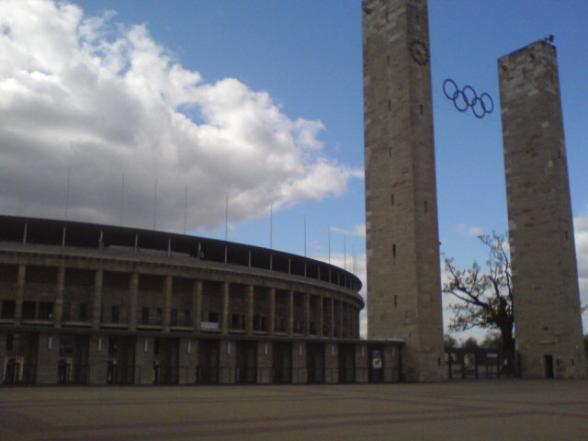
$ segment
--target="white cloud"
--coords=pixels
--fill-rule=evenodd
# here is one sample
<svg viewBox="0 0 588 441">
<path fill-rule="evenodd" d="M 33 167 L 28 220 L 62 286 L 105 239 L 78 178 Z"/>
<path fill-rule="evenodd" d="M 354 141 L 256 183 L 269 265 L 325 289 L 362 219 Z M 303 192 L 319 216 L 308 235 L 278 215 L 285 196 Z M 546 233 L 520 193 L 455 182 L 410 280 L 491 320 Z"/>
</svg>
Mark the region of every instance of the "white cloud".
<svg viewBox="0 0 588 441">
<path fill-rule="evenodd" d="M 347 229 L 335 226 L 330 227 L 332 232 L 343 235 L 348 236 L 354 236 L 364 238 L 366 237 L 366 228 L 365 224 L 357 224 L 351 228 Z"/>
<path fill-rule="evenodd" d="M 79 7 L 69 3 L 31 0 L 2 0 L 0 6 L 0 212 L 59 217 L 64 213 L 67 169 L 71 170 L 69 212 L 70 218 L 103 222 L 118 221 L 123 206 L 124 223 L 151 227 L 156 206 L 158 228 L 180 229 L 183 224 L 184 188 L 188 184 L 189 228 L 213 228 L 224 220 L 225 193 L 229 193 L 231 221 L 236 223 L 266 212 L 272 202 L 274 210 L 308 199 L 316 200 L 343 194 L 349 179 L 362 176 L 361 170 L 347 167 L 325 156 L 319 135 L 325 128 L 320 121 L 287 117 L 267 92 L 251 90 L 237 79 L 227 78 L 211 83 L 205 82 L 199 73 L 185 69 L 165 49 L 152 39 L 145 25 L 126 27 L 113 21 L 114 14 L 110 12 L 101 17 L 87 17 Z M 154 193 L 155 178 L 158 182 L 157 198 Z"/>
<path fill-rule="evenodd" d="M 463 235 L 475 237 L 479 236 L 484 234 L 484 230 L 480 227 L 474 226 L 470 226 L 461 223 L 456 226 L 456 231 L 461 234 Z"/>
</svg>

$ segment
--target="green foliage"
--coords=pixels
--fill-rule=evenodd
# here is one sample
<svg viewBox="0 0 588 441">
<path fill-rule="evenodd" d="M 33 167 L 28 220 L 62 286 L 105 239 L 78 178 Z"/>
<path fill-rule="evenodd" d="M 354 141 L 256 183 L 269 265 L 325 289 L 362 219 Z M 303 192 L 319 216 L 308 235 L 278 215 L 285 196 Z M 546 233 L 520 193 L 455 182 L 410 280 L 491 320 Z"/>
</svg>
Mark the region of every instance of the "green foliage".
<svg viewBox="0 0 588 441">
<path fill-rule="evenodd" d="M 452 336 L 448 334 L 444 334 L 444 350 L 447 352 L 457 348 L 458 347 L 458 343 L 456 339 Z"/>
<path fill-rule="evenodd" d="M 488 256 L 484 269 L 475 260 L 471 267 L 462 269 L 455 266 L 454 258 L 445 258 L 445 267 L 448 278 L 443 286 L 443 292 L 456 298 L 460 301 L 449 306 L 453 313 L 453 317 L 450 323 L 450 331 L 463 331 L 476 327 L 500 331 L 503 349 L 512 353 L 514 349 L 513 330 L 513 296 L 511 280 L 510 258 L 507 243 L 504 236 L 494 233 L 490 235 L 483 235 L 478 237 L 488 249 Z"/>
</svg>

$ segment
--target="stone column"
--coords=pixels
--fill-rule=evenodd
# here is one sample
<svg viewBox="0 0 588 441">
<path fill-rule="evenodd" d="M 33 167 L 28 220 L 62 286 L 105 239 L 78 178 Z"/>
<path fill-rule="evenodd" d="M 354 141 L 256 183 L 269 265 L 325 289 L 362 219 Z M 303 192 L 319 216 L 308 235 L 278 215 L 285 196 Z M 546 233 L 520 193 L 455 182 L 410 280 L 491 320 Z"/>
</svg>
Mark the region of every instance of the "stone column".
<svg viewBox="0 0 588 441">
<path fill-rule="evenodd" d="M 292 336 L 294 332 L 294 292 L 290 289 L 288 293 L 289 298 L 288 307 L 288 333 L 291 337 Z"/>
<path fill-rule="evenodd" d="M 338 317 L 339 337 L 343 337 L 344 330 L 343 327 L 343 317 L 344 303 L 342 302 L 340 302 L 339 314 Z"/>
<path fill-rule="evenodd" d="M 325 345 L 325 356 L 324 360 L 325 364 L 325 383 L 330 384 L 337 383 L 339 380 L 339 370 L 344 368 L 343 366 L 339 367 L 338 344 L 330 342 Z"/>
<path fill-rule="evenodd" d="M 228 334 L 228 318 L 229 312 L 230 290 L 230 286 L 229 282 L 224 282 L 223 285 L 222 309 L 221 322 L 221 330 L 223 334 Z"/>
<path fill-rule="evenodd" d="M 322 337 L 324 334 L 323 330 L 324 326 L 324 314 L 323 301 L 323 297 L 319 295 L 319 316 L 318 331 L 318 335 Z"/>
<path fill-rule="evenodd" d="M 369 381 L 369 377 L 368 372 L 369 372 L 368 359 L 368 351 L 367 344 L 363 343 L 355 344 L 355 379 L 356 383 L 365 383 Z"/>
<path fill-rule="evenodd" d="M 305 300 L 304 311 L 304 334 L 308 336 L 310 333 L 310 293 L 305 293 L 305 297 L 304 302 Z"/>
<path fill-rule="evenodd" d="M 25 281 L 26 271 L 26 265 L 20 264 L 18 268 L 15 304 L 15 320 L 18 325 L 22 320 L 22 306 L 24 294 Z"/>
<path fill-rule="evenodd" d="M 246 327 L 246 331 L 247 335 L 253 335 L 254 307 L 254 289 L 253 285 L 249 285 L 247 288 L 246 298 L 247 306 Z"/>
<path fill-rule="evenodd" d="M 270 298 L 269 305 L 269 322 L 268 331 L 269 335 L 273 335 L 275 331 L 275 322 L 276 300 L 276 289 L 272 287 L 270 290 L 269 294 Z"/>
<path fill-rule="evenodd" d="M 306 384 L 308 379 L 307 374 L 307 355 L 306 346 L 305 342 L 301 341 L 297 341 L 292 343 L 292 384 Z"/>
<path fill-rule="evenodd" d="M 92 327 L 97 330 L 100 326 L 101 318 L 101 309 L 103 289 L 103 271 L 98 269 L 95 273 L 93 302 L 92 315 Z"/>
<path fill-rule="evenodd" d="M 200 327 L 202 311 L 202 300 L 203 280 L 195 280 L 193 287 L 193 329 L 194 333 L 198 333 L 200 331 Z"/>
<path fill-rule="evenodd" d="M 172 306 L 173 284 L 173 278 L 169 275 L 164 278 L 163 303 L 163 330 L 168 333 L 171 329 L 171 310 Z"/>
<path fill-rule="evenodd" d="M 273 357 L 273 347 L 271 342 L 267 341 L 259 341 L 257 347 L 257 384 L 271 384 L 273 379 L 272 373 Z"/>
<path fill-rule="evenodd" d="M 60 328 L 63 314 L 63 304 L 65 280 L 65 267 L 59 266 L 57 274 L 57 288 L 56 299 L 54 305 L 54 326 Z"/>
<path fill-rule="evenodd" d="M 137 324 L 138 295 L 139 277 L 138 273 L 134 272 L 131 275 L 129 290 L 130 290 L 129 313 L 129 330 L 133 331 L 136 330 Z"/>
<path fill-rule="evenodd" d="M 219 354 L 219 384 L 234 384 L 236 379 L 235 377 L 236 361 L 236 342 L 231 340 L 221 340 L 219 344 L 220 351 Z"/>
<path fill-rule="evenodd" d="M 331 296 L 330 301 L 330 309 L 331 313 L 330 318 L 330 331 L 329 335 L 331 338 L 336 336 L 335 335 L 335 320 L 336 322 L 335 313 L 335 301 L 333 296 Z"/>
</svg>

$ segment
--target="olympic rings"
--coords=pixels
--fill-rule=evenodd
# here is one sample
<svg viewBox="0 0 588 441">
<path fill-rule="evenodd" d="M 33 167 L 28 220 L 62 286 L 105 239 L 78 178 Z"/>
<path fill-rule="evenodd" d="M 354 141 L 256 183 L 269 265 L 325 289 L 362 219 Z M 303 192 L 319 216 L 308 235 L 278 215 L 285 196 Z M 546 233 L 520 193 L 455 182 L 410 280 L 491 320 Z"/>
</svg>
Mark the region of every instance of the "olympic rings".
<svg viewBox="0 0 588 441">
<path fill-rule="evenodd" d="M 446 98 L 452 101 L 456 110 L 463 113 L 470 109 L 475 116 L 480 119 L 494 111 L 494 104 L 493 100 L 489 94 L 484 92 L 478 96 L 476 91 L 471 85 L 465 85 L 461 90 L 457 85 L 455 81 L 451 79 L 446 79 L 443 83 L 442 90 Z"/>
</svg>

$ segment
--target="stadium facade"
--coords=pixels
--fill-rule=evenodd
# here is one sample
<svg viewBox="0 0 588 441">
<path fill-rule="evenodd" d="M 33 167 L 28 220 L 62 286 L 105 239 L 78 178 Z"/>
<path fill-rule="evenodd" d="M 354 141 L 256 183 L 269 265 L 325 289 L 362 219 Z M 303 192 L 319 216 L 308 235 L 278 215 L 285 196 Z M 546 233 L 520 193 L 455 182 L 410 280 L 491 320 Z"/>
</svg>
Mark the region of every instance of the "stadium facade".
<svg viewBox="0 0 588 441">
<path fill-rule="evenodd" d="M 323 262 L 266 248 L 191 236 L 106 225 L 8 216 L 0 216 L 0 380 L 5 384 L 241 384 L 371 382 L 396 381 L 401 379 L 401 343 L 397 341 L 367 341 L 359 339 L 359 315 L 364 303 L 359 293 L 362 282 L 350 272 Z"/>
</svg>

